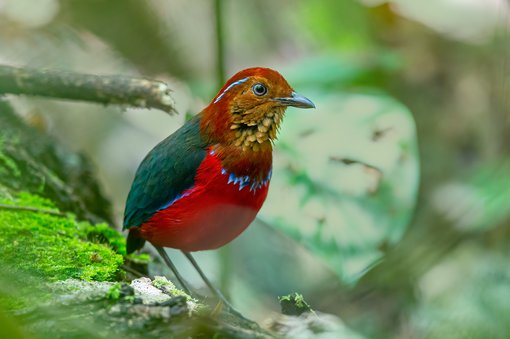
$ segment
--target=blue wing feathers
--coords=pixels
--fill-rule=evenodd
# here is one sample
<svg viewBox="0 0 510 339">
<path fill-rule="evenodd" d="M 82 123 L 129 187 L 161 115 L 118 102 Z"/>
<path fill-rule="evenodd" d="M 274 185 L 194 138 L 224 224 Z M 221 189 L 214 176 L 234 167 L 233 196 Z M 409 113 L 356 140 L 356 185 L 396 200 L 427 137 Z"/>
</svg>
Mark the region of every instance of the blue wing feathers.
<svg viewBox="0 0 510 339">
<path fill-rule="evenodd" d="M 200 135 L 200 117 L 196 116 L 174 133 L 162 141 L 149 152 L 140 165 L 137 171 L 130 191 L 128 195 L 124 216 L 124 229 L 141 225 L 159 210 L 166 207 L 182 196 L 183 192 L 193 186 L 196 171 L 206 155 L 206 145 Z"/>
</svg>

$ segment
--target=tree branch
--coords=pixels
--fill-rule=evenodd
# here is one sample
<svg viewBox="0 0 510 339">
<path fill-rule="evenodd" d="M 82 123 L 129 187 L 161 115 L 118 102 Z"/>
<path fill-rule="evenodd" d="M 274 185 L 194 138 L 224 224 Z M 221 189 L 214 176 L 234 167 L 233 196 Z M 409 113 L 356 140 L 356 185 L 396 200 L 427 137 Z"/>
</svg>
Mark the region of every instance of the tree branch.
<svg viewBox="0 0 510 339">
<path fill-rule="evenodd" d="M 52 70 L 41 70 L 26 68 L 18 68 L 0 65 L 0 94 L 23 94 L 72 100 L 87 101 L 104 104 L 116 104 L 147 108 L 156 108 L 171 114 L 176 113 L 168 85 L 164 82 L 123 76 L 104 76 Z"/>
</svg>

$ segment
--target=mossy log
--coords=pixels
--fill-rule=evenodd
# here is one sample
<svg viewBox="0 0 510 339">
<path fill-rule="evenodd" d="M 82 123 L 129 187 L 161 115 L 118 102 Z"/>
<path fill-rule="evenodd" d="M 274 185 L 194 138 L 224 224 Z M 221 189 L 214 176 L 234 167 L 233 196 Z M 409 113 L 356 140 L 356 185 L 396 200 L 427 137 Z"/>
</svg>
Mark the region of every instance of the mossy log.
<svg viewBox="0 0 510 339">
<path fill-rule="evenodd" d="M 164 278 L 154 280 L 143 278 L 130 282 L 125 271 L 125 243 L 123 235 L 109 226 L 112 222 L 110 203 L 101 192 L 92 167 L 86 157 L 71 152 L 47 135 L 29 126 L 15 114 L 6 101 L 0 101 L 0 311 L 16 323 L 28 338 L 36 334 L 38 338 L 73 337 L 121 337 L 125 338 L 148 337 L 213 337 L 264 338 L 273 336 L 255 324 L 202 304 L 190 298 Z M 1 320 L 0 327 L 7 326 L 7 320 Z"/>
</svg>

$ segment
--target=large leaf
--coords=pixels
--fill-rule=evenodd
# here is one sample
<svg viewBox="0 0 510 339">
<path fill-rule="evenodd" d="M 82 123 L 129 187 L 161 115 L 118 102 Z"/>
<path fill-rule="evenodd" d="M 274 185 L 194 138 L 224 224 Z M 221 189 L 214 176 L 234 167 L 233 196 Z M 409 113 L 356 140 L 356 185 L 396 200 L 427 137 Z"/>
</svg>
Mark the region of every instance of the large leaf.
<svg viewBox="0 0 510 339">
<path fill-rule="evenodd" d="M 345 283 L 352 284 L 369 268 L 382 258 L 381 247 L 394 243 L 400 239 L 408 224 L 415 205 L 419 178 L 419 170 L 415 129 L 413 118 L 406 108 L 388 97 L 377 95 L 334 95 L 317 102 L 317 110 L 292 110 L 287 113 L 276 149 L 271 187 L 268 199 L 261 213 L 262 219 L 302 243 L 332 268 Z"/>
</svg>

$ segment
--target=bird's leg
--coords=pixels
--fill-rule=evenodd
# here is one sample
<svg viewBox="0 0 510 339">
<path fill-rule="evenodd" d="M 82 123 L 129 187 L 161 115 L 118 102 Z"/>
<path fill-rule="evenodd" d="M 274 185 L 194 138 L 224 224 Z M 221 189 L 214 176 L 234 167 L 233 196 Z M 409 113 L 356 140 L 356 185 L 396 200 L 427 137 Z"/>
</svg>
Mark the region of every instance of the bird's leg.
<svg viewBox="0 0 510 339">
<path fill-rule="evenodd" d="M 187 284 L 183 278 L 177 270 L 175 266 L 170 259 L 167 254 L 163 247 L 155 246 L 154 246 L 167 265 L 171 270 L 174 274 L 179 282 L 183 290 L 190 296 L 192 296 L 191 291 Z"/>
<path fill-rule="evenodd" d="M 202 279 L 211 291 L 222 303 L 226 305 L 230 312 L 243 319 L 247 321 L 252 322 L 244 317 L 242 314 L 233 307 L 221 292 L 221 291 L 214 286 L 209 280 L 203 272 L 191 254 L 191 253 L 185 251 L 181 251 L 188 259 L 194 267 L 201 277 Z"/>
</svg>

